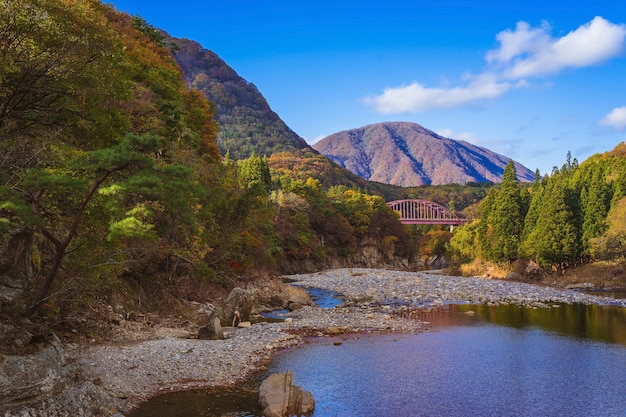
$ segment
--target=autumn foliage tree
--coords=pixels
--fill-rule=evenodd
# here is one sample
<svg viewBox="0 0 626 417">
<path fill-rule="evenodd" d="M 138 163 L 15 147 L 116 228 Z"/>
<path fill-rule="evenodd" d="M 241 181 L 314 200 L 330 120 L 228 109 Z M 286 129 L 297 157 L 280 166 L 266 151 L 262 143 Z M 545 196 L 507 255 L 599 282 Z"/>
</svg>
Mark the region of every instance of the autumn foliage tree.
<svg viewBox="0 0 626 417">
<path fill-rule="evenodd" d="M 34 271 L 37 275 L 25 314 L 29 316 L 37 312 L 60 276 L 65 283 L 71 277 L 103 276 L 96 271 L 121 272 L 128 263 L 137 261 L 113 242 L 127 239 L 168 239 L 169 245 L 184 251 L 197 227 L 193 202 L 199 198 L 191 167 L 218 163 L 219 155 L 215 141 L 217 131 L 211 107 L 202 95 L 186 90 L 177 67 L 166 47 L 145 38 L 132 19 L 97 1 L 67 1 L 35 0 L 25 7 L 22 1 L 2 0 L 0 50 L 3 58 L 0 70 L 0 146 L 5 156 L 0 162 L 1 227 L 5 236 L 12 236 L 16 230 L 27 230 L 36 238 L 26 247 L 38 261 Z"/>
<path fill-rule="evenodd" d="M 93 304 L 112 303 L 119 287 L 137 285 L 171 298 L 205 301 L 199 288 L 234 285 L 239 276 L 278 269 L 307 259 L 322 265 L 327 259 L 346 259 L 355 253 L 363 239 L 378 245 L 390 256 L 411 256 L 407 233 L 381 197 L 356 187 L 364 182 L 354 176 L 348 186 L 329 187 L 344 179 L 325 157 L 306 149 L 296 156 L 260 157 L 244 146 L 239 150 L 250 157 L 236 161 L 222 159 L 217 144 L 218 133 L 227 142 L 229 132 L 218 129 L 216 106 L 208 101 L 205 94 L 187 86 L 168 39 L 142 18 L 129 16 L 96 0 L 0 0 L 0 227 L 0 285 L 21 294 L 10 297 L 13 309 L 30 317 L 58 316 L 58 322 L 67 323 L 70 311 L 94 311 Z M 270 126 L 254 126 L 255 132 L 237 132 L 255 139 L 273 131 L 277 118 L 265 103 L 259 103 L 258 111 L 267 113 Z M 255 86 L 236 82 L 231 92 L 253 92 Z M 269 149 L 285 149 L 270 138 Z M 202 77 L 189 83 L 202 87 Z"/>
</svg>

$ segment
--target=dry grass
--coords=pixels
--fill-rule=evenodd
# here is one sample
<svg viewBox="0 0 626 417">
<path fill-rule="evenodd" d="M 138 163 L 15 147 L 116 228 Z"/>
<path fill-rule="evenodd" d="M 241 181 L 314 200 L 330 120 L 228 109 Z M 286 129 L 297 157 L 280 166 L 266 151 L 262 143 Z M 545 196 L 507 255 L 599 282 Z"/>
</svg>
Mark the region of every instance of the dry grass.
<svg viewBox="0 0 626 417">
<path fill-rule="evenodd" d="M 612 262 L 601 261 L 583 265 L 566 271 L 564 275 L 558 278 L 557 282 L 562 285 L 573 285 L 589 283 L 595 288 L 626 288 L 626 265 L 619 262 Z"/>
<path fill-rule="evenodd" d="M 296 295 L 304 298 L 308 300 L 309 296 L 307 292 L 304 288 L 291 285 L 285 285 L 284 291 L 286 294 L 286 299 L 289 299 L 292 295 Z"/>
<path fill-rule="evenodd" d="M 497 279 L 501 279 L 506 277 L 508 273 L 512 272 L 513 268 L 510 266 L 506 266 L 482 260 L 474 260 L 470 263 L 461 265 L 459 268 L 459 273 L 463 276 L 476 276 L 484 278 Z"/>
<path fill-rule="evenodd" d="M 530 275 L 527 273 L 527 265 L 521 262 L 512 264 L 497 264 L 481 260 L 475 260 L 470 263 L 457 266 L 449 272 L 463 276 L 474 276 L 493 279 L 502 279 L 512 272 L 517 272 L 521 280 L 536 282 L 558 287 L 579 286 L 584 286 L 599 289 L 619 289 L 626 288 L 626 264 L 619 262 L 612 262 L 600 261 L 586 264 L 566 270 L 561 276 L 554 272 L 543 272 Z"/>
</svg>

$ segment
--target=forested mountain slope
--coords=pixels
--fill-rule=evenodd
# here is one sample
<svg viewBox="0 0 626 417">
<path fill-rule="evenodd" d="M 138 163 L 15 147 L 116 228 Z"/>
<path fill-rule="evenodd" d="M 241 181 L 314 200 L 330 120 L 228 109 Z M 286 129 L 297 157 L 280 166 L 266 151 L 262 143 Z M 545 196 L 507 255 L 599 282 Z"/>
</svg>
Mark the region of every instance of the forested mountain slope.
<svg viewBox="0 0 626 417">
<path fill-rule="evenodd" d="M 223 154 L 228 153 L 232 159 L 244 159 L 254 154 L 262 156 L 285 151 L 295 152 L 302 149 L 311 149 L 309 145 L 286 125 L 272 109 L 253 83 L 247 81 L 241 77 L 217 55 L 194 41 L 169 37 L 167 41 L 175 45 L 174 56 L 184 73 L 185 79 L 189 86 L 204 93 L 209 100 L 217 105 L 217 120 L 221 127 L 217 140 L 219 146 Z"/>
<path fill-rule="evenodd" d="M 411 259 L 415 250 L 408 235 L 382 197 L 369 194 L 358 185 L 366 183 L 313 150 L 291 132 L 278 142 L 293 152 L 271 151 L 277 167 L 273 178 L 263 150 L 247 149 L 256 156 L 238 160 L 221 157 L 217 142 L 216 107 L 199 91 L 189 87 L 163 33 L 141 18 L 128 16 L 97 0 L 41 0 L 27 3 L 17 0 L 0 0 L 3 12 L 0 24 L 0 158 L 0 300 L 3 316 L 27 317 L 103 335 L 98 323 L 112 307 L 114 315 L 136 310 L 183 314 L 189 303 L 214 300 L 217 289 L 232 288 L 243 275 L 249 280 L 275 273 L 319 268 L 332 263 L 403 262 Z M 254 88 L 223 69 L 237 98 L 267 118 L 267 125 L 256 119 L 255 124 L 271 140 L 273 127 L 285 126 L 256 93 Z M 326 164 L 338 169 L 332 176 L 354 176 L 354 184 L 331 187 L 305 173 L 328 178 Z M 364 241 L 368 246 L 368 260 L 362 257 Z"/>
</svg>

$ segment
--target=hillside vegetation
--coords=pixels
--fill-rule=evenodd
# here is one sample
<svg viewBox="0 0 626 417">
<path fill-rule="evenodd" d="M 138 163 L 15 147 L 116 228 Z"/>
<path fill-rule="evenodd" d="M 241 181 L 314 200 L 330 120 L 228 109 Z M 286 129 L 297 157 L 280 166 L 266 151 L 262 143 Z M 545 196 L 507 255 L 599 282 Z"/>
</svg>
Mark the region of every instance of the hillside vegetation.
<svg viewBox="0 0 626 417">
<path fill-rule="evenodd" d="M 382 197 L 366 192 L 357 176 L 349 186 L 326 183 L 306 174 L 322 166 L 315 176 L 328 179 L 327 160 L 308 148 L 309 155 L 292 158 L 295 153 L 273 153 L 271 157 L 253 154 L 238 160 L 220 156 L 216 107 L 201 91 L 189 87 L 164 35 L 141 18 L 129 16 L 95 0 L 39 1 L 0 0 L 3 13 L 0 23 L 0 156 L 0 300 L 3 317 L 22 316 L 71 330 L 87 327 L 85 316 L 107 317 L 108 306 L 118 312 L 159 310 L 171 315 L 183 314 L 185 303 L 211 301 L 233 286 L 272 273 L 318 267 L 335 262 L 359 262 L 359 253 L 364 242 L 380 254 L 380 262 L 409 261 L 415 251 L 408 235 Z M 306 156 L 307 170 L 296 166 Z"/>
<path fill-rule="evenodd" d="M 515 178 L 515 170 L 513 164 L 508 164 L 502 184 L 492 188 L 478 208 L 479 219 L 457 230 L 450 243 L 450 250 L 462 261 L 480 259 L 510 265 L 520 261 L 522 265 L 528 265 L 526 272 L 554 271 L 559 276 L 569 269 L 594 261 L 609 262 L 615 270 L 615 277 L 623 275 L 623 265 L 626 252 L 626 156 L 626 145 L 622 143 L 611 152 L 593 156 L 580 165 L 568 155 L 566 162 L 560 169 L 555 167 L 551 175 L 536 180 L 530 187 L 522 187 Z M 619 286 L 624 284 L 617 281 L 613 285 Z"/>
<path fill-rule="evenodd" d="M 192 88 L 202 92 L 209 100 L 217 105 L 217 120 L 221 127 L 217 137 L 217 142 L 223 154 L 228 153 L 231 159 L 244 159 L 254 155 L 263 156 L 285 151 L 294 152 L 303 149 L 313 150 L 306 142 L 288 127 L 270 107 L 265 99 L 253 83 L 248 82 L 241 77 L 218 56 L 213 52 L 204 48 L 196 42 L 188 40 L 168 37 L 167 42 L 173 45 L 174 56 L 183 71 L 187 84 Z"/>
<path fill-rule="evenodd" d="M 0 0 L 2 15 L 0 19 L 0 101 L 0 308 L 3 320 L 29 317 L 19 327 L 43 325 L 32 333 L 46 334 L 49 326 L 95 336 L 103 327 L 91 327 L 90 317 L 105 323 L 109 313 L 150 312 L 185 318 L 190 304 L 218 301 L 229 288 L 273 275 L 337 266 L 414 266 L 419 256 L 443 255 L 451 235 L 447 229 L 403 227 L 384 202 L 404 198 L 427 198 L 479 220 L 456 231 L 451 247 L 460 258 L 482 257 L 507 262 L 523 257 L 560 270 L 593 259 L 623 257 L 625 167 L 622 147 L 579 166 L 571 162 L 530 187 L 521 187 L 509 171 L 500 187 L 475 183 L 407 188 L 365 181 L 310 148 L 275 115 L 253 86 L 217 62 L 219 83 L 207 81 L 205 61 L 219 59 L 193 42 L 172 40 L 140 17 L 131 17 L 97 0 L 30 0 Z M 0 350 L 10 350 L 13 342 L 9 336 Z"/>
</svg>

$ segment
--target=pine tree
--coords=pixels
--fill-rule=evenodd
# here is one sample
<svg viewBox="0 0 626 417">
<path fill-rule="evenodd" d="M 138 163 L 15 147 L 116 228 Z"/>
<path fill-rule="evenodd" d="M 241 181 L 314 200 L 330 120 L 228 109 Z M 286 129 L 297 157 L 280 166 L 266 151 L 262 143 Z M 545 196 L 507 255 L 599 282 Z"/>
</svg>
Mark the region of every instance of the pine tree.
<svg viewBox="0 0 626 417">
<path fill-rule="evenodd" d="M 583 245 L 588 252 L 590 239 L 601 236 L 607 229 L 606 219 L 608 214 L 611 199 L 609 186 L 599 170 L 595 170 L 591 180 L 581 192 L 581 202 L 583 211 L 582 238 Z"/>
<path fill-rule="evenodd" d="M 580 238 L 580 233 L 575 221 L 576 214 L 571 206 L 572 192 L 566 187 L 562 178 L 558 176 L 551 178 L 545 191 L 545 195 L 542 200 L 544 204 L 541 208 L 535 227 L 528 237 L 526 246 L 526 250 L 543 267 L 555 267 L 558 273 L 567 267 L 576 264 L 580 256 L 581 251 Z"/>
<path fill-rule="evenodd" d="M 502 182 L 496 196 L 491 210 L 488 217 L 488 223 L 492 231 L 492 235 L 489 244 L 489 250 L 487 253 L 487 259 L 495 261 L 508 261 L 516 259 L 518 254 L 518 248 L 521 240 L 527 208 L 521 193 L 513 161 L 511 161 L 506 166 Z"/>
</svg>

